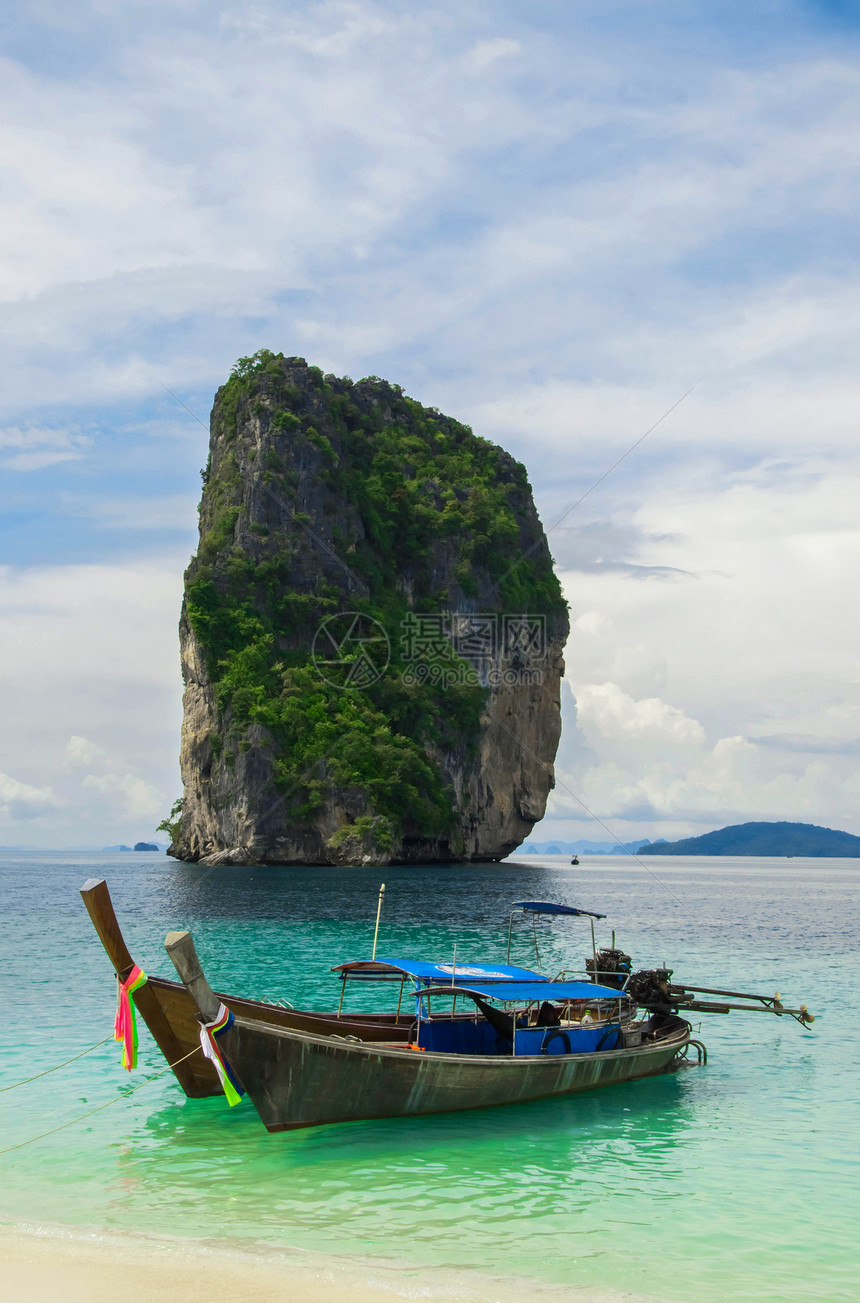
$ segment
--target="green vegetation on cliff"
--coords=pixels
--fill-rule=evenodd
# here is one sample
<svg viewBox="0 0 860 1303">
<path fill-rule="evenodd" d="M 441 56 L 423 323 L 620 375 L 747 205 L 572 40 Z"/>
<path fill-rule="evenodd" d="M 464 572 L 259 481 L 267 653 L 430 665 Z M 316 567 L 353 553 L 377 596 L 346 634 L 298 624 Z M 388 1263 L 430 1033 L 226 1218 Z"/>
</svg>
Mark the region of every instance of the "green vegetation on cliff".
<svg viewBox="0 0 860 1303">
<path fill-rule="evenodd" d="M 215 401 L 211 458 L 204 474 L 200 546 L 186 576 L 186 616 L 203 652 L 225 728 L 210 738 L 213 754 L 229 764 L 252 746 L 274 744 L 276 780 L 298 821 L 312 817 L 334 788 L 353 797 L 357 828 L 383 850 L 398 838 L 443 836 L 452 825 L 452 800 L 439 758 L 453 751 L 467 755 L 477 742 L 487 689 L 449 646 L 427 652 L 423 676 L 406 676 L 401 624 L 411 610 L 430 615 L 456 609 L 543 615 L 551 628 L 567 630 L 567 613 L 522 465 L 469 428 L 404 396 L 400 389 L 374 377 L 358 382 L 326 376 L 300 359 L 263 351 L 239 362 Z M 323 618 L 344 610 L 358 611 L 382 623 L 391 648 L 391 667 L 378 681 L 345 691 L 323 679 L 311 661 L 312 640 Z"/>
<path fill-rule="evenodd" d="M 466 596 L 478 595 L 472 568 L 482 568 L 498 588 L 498 608 L 556 615 L 567 611 L 546 546 L 521 562 L 522 516 L 532 507 L 526 469 L 493 443 L 474 435 L 470 428 L 404 396 L 401 389 L 373 376 L 358 383 L 325 375 L 301 360 L 262 350 L 252 358 L 240 359 L 216 401 L 218 429 L 228 443 L 236 441 L 242 418 L 252 407 L 258 417 L 269 415 L 275 429 L 305 440 L 322 454 L 319 477 L 335 493 L 355 506 L 364 527 L 353 539 L 340 535 L 338 549 L 351 570 L 369 584 L 374 604 L 386 604 L 404 570 L 413 567 L 422 583 L 420 596 L 444 603 L 449 593 L 435 592 L 427 568 L 428 552 L 435 541 L 447 539 L 457 544 L 459 585 Z M 213 478 L 210 467 L 206 474 L 206 493 L 218 507 L 209 532 L 200 543 L 200 559 L 220 554 L 229 543 L 240 511 L 241 472 L 232 449 Z M 295 499 L 296 476 L 271 449 L 262 476 L 287 499 Z M 285 378 L 298 370 L 304 373 L 311 391 Z"/>
</svg>

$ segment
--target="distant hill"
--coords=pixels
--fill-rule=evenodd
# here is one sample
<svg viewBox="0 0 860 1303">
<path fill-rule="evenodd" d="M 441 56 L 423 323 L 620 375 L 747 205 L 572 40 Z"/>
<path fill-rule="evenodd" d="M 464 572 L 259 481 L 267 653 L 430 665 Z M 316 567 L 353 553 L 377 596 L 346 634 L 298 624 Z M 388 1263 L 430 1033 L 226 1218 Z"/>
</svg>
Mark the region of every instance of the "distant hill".
<svg viewBox="0 0 860 1303">
<path fill-rule="evenodd" d="M 9 853 L 36 855 L 72 854 L 89 855 L 100 853 L 132 852 L 134 847 L 122 844 L 105 847 L 90 844 L 88 845 L 69 845 L 61 847 L 50 847 L 30 845 L 0 846 L 0 853 L 4 854 Z M 166 851 L 167 843 L 151 843 L 157 851 Z"/>
<path fill-rule="evenodd" d="M 640 845 L 638 853 L 647 855 L 768 856 L 788 856 L 842 858 L 860 858 L 860 838 L 844 832 L 808 824 L 784 822 L 751 822 L 732 826 L 696 837 L 673 842 L 664 842 Z"/>
<path fill-rule="evenodd" d="M 566 854 L 611 855 L 637 851 L 644 845 L 649 847 L 653 844 L 640 839 L 626 844 L 622 844 L 605 841 L 601 842 L 583 840 L 568 842 L 558 840 L 543 843 L 526 841 L 517 853 L 540 854 Z M 657 839 L 661 842 L 665 839 Z"/>
</svg>

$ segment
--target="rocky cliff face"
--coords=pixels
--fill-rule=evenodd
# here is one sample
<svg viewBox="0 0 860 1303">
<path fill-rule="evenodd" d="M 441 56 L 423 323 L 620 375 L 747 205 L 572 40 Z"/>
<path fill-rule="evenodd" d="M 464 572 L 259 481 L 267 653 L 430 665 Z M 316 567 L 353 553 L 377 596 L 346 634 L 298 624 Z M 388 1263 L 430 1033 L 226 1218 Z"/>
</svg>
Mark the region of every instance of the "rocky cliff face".
<svg viewBox="0 0 860 1303">
<path fill-rule="evenodd" d="M 560 681 L 568 618 L 523 467 L 502 450 L 381 380 L 337 380 L 300 360 L 264 352 L 239 363 L 216 397 L 200 516 L 200 546 L 187 572 L 180 635 L 185 694 L 181 754 L 184 800 L 170 853 L 182 859 L 213 863 L 372 863 L 501 858 L 517 847 L 544 813 L 560 731 Z"/>
</svg>

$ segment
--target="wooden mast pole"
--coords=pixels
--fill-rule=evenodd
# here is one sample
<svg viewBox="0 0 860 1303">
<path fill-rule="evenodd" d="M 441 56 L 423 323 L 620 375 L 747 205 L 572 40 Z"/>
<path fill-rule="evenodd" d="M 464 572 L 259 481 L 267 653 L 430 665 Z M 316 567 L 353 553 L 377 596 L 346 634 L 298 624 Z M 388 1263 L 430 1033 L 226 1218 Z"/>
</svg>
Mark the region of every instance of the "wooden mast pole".
<svg viewBox="0 0 860 1303">
<path fill-rule="evenodd" d="M 203 1060 L 183 1059 L 184 1049 L 175 1036 L 154 989 L 147 983 L 132 993 L 132 999 L 168 1063 L 175 1065 L 173 1070 L 181 1086 L 190 1097 L 199 1097 L 211 1093 L 208 1083 L 208 1066 Z M 88 879 L 79 890 L 89 915 L 119 981 L 125 981 L 134 966 L 134 961 L 129 951 L 117 920 L 107 884 L 104 879 Z"/>
<path fill-rule="evenodd" d="M 379 893 L 374 936 L 372 954 L 372 960 L 375 960 L 381 912 L 385 890 L 385 884 L 382 882 Z"/>
</svg>

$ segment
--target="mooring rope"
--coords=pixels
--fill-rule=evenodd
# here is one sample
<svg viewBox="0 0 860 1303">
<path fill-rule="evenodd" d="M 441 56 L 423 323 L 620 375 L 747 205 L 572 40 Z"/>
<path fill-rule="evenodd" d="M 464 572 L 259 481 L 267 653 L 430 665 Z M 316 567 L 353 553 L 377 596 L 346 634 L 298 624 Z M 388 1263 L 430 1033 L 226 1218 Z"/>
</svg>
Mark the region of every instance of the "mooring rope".
<svg viewBox="0 0 860 1303">
<path fill-rule="evenodd" d="M 52 1067 L 23 1080 L 1 1088 L 0 1093 L 4 1093 L 34 1081 L 59 1069 L 83 1057 L 103 1045 L 114 1040 L 114 1036 L 112 1035 L 93 1045 L 76 1055 Z"/>
<path fill-rule="evenodd" d="M 17 1144 L 0 1149 L 0 1155 L 6 1154 L 52 1135 L 90 1117 L 123 1099 L 170 1071 L 196 1053 L 200 1052 L 201 1047 L 197 1045 L 187 1054 L 173 1063 L 169 1064 L 159 1072 L 134 1086 L 122 1092 L 111 1100 L 48 1131 L 39 1134 Z"/>
</svg>

